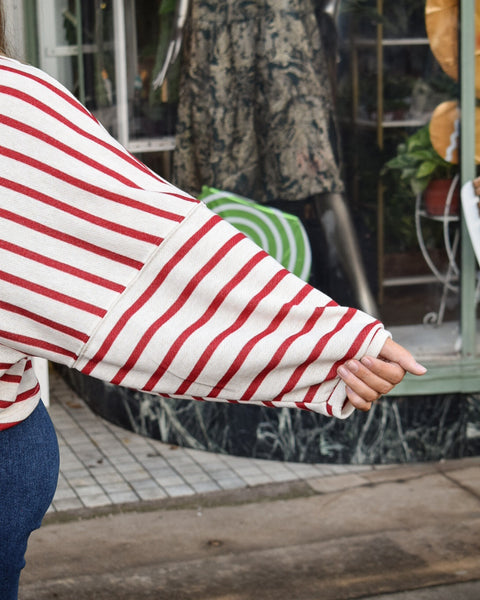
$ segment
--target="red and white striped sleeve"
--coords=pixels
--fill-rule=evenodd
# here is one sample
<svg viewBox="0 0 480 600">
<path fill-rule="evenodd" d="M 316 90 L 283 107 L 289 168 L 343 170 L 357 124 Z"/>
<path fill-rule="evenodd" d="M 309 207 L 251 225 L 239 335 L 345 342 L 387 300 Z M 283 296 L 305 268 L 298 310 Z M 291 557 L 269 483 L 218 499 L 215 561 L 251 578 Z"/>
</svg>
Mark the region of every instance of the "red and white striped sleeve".
<svg viewBox="0 0 480 600">
<path fill-rule="evenodd" d="M 27 374 L 28 355 L 42 356 L 113 383 L 167 396 L 304 408 L 343 418 L 354 410 L 346 401 L 345 387 L 335 371 L 349 357 L 378 354 L 388 336 L 381 323 L 359 311 L 340 306 L 293 275 L 236 230 L 197 201 L 157 176 L 124 150 L 64 88 L 42 72 L 9 59 L 0 59 L 0 289 L 0 363 L 3 359 L 2 349 L 19 353 Z M 0 369 L 0 423 L 8 422 L 9 399 L 5 399 Z M 30 401 L 39 397 L 32 383 Z M 7 360 L 5 374 L 14 367 Z"/>
</svg>

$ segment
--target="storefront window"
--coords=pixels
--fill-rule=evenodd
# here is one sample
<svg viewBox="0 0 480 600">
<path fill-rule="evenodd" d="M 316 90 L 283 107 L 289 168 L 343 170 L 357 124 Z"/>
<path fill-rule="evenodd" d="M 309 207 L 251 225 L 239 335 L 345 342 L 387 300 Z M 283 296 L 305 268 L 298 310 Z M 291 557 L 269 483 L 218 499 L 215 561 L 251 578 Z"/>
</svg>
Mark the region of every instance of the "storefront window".
<svg viewBox="0 0 480 600">
<path fill-rule="evenodd" d="M 450 365 L 465 355 L 464 333 L 461 326 L 462 286 L 461 259 L 462 233 L 460 194 L 462 180 L 460 158 L 460 115 L 461 93 L 458 77 L 459 6 L 430 10 L 434 3 L 415 0 L 393 2 L 347 0 L 340 3 L 339 27 L 341 50 L 338 84 L 338 102 L 345 161 L 345 178 L 357 224 L 363 235 L 363 248 L 369 265 L 376 263 L 370 274 L 378 295 L 382 318 L 400 339 L 428 362 Z M 475 293 L 468 298 L 463 297 L 463 314 L 472 313 L 469 329 L 475 330 Z M 474 3 L 468 9 L 473 21 Z"/>
<path fill-rule="evenodd" d="M 41 0 L 36 5 L 39 34 L 39 65 L 61 81 L 82 100 L 113 136 L 118 138 L 130 151 L 142 155 L 142 159 L 156 166 L 168 166 L 168 160 L 161 154 L 172 149 L 178 90 L 178 65 L 174 64 L 162 85 L 155 86 L 155 79 L 164 61 L 174 20 L 175 2 L 167 0 L 84 0 Z"/>
<path fill-rule="evenodd" d="M 129 78 L 133 78 L 133 95 L 129 98 L 133 120 L 131 124 L 131 137 L 135 139 L 148 137 L 171 136 L 175 133 L 176 110 L 178 95 L 179 61 L 171 66 L 165 79 L 160 83 L 156 80 L 165 62 L 175 17 L 175 1 L 138 0 L 134 4 L 134 17 L 127 28 L 127 54 Z"/>
<path fill-rule="evenodd" d="M 112 132 L 116 132 L 112 116 L 115 103 L 115 64 L 112 21 L 112 9 L 111 2 L 101 2 L 91 0 L 80 3 L 73 0 L 48 0 L 37 3 L 37 16 L 40 52 L 40 60 L 42 67 L 62 82 L 83 101 L 87 107 L 98 115 Z"/>
<path fill-rule="evenodd" d="M 342 176 L 346 186 L 347 201 L 353 217 L 371 289 L 378 301 L 381 319 L 393 330 L 396 338 L 414 351 L 419 358 L 432 365 L 431 390 L 435 389 L 435 369 L 456 368 L 452 386 L 461 389 L 465 362 L 477 360 L 475 333 L 477 320 L 475 293 L 477 265 L 465 245 L 466 231 L 462 224 L 459 196 L 461 185 L 473 172 L 462 171 L 466 154 L 459 151 L 460 106 L 466 100 L 451 65 L 458 70 L 458 40 L 475 35 L 464 31 L 457 12 L 430 19 L 424 17 L 429 4 L 422 0 L 387 2 L 380 0 L 345 0 L 320 4 L 330 10 L 337 26 L 337 66 L 335 98 L 342 151 Z M 164 176 L 168 177 L 174 139 L 179 80 L 179 60 L 175 61 L 162 82 L 158 80 L 177 21 L 177 0 L 36 0 L 40 64 L 77 94 L 121 143 Z M 447 192 L 440 196 L 440 206 L 428 206 L 425 188 L 428 180 L 447 179 Z M 474 22 L 475 2 L 462 3 L 463 18 Z M 472 129 L 475 115 L 462 112 L 462 120 L 470 119 Z"/>
<path fill-rule="evenodd" d="M 404 146 L 415 145 L 415 152 L 420 151 L 430 160 L 429 124 L 434 110 L 445 101 L 458 100 L 458 84 L 446 75 L 432 53 L 425 26 L 423 0 L 398 3 L 386 3 L 384 8 L 375 2 L 346 2 L 340 17 L 342 37 L 342 56 L 339 80 L 339 99 L 344 147 L 346 181 L 356 218 L 367 233 L 365 237 L 370 257 L 377 255 L 374 283 L 380 300 L 383 319 L 391 326 L 426 322 L 440 324 L 458 318 L 458 267 L 456 263 L 458 248 L 458 182 L 454 196 L 456 206 L 445 215 L 442 207 L 426 209 L 423 196 L 417 204 L 416 168 L 421 162 L 417 164 L 406 155 L 398 156 L 396 167 L 386 167 Z M 449 169 L 454 174 L 458 172 L 458 164 Z"/>
</svg>

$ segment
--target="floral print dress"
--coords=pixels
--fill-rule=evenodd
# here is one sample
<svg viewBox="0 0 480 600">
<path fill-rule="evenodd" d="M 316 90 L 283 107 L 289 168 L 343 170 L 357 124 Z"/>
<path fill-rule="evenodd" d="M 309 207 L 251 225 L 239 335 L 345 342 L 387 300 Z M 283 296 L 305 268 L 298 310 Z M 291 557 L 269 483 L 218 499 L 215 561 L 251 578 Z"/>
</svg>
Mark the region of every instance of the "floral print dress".
<svg viewBox="0 0 480 600">
<path fill-rule="evenodd" d="M 174 172 L 175 183 L 193 194 L 198 194 L 204 184 L 240 194 L 258 202 L 293 201 L 303 200 L 317 194 L 343 191 L 335 148 L 335 130 L 329 62 L 336 57 L 329 56 L 324 44 L 313 0 L 193 0 L 184 41 L 184 62 L 181 79 Z"/>
</svg>

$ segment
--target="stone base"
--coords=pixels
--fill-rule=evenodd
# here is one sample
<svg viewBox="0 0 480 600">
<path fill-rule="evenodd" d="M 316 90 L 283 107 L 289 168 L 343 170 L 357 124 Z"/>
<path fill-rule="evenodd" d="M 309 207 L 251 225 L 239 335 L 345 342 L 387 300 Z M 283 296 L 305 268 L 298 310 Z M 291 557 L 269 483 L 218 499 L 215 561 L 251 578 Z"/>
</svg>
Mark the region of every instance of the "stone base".
<svg viewBox="0 0 480 600">
<path fill-rule="evenodd" d="M 345 421 L 328 418 L 304 411 L 167 399 L 108 384 L 75 371 L 60 367 L 61 375 L 95 413 L 115 424 L 138 433 L 164 442 L 196 449 L 249 457 L 310 463 L 360 464 L 380 464 L 431 461 L 476 455 L 480 454 L 480 395 L 443 395 L 384 399 L 375 404 L 368 414 L 357 412 Z"/>
</svg>

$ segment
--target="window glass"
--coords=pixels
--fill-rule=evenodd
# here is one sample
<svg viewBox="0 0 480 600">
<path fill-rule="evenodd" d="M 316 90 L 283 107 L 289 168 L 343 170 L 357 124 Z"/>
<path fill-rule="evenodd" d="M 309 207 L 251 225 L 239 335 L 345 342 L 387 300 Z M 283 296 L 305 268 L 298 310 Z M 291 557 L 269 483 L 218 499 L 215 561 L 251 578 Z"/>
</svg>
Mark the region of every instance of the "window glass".
<svg viewBox="0 0 480 600">
<path fill-rule="evenodd" d="M 175 16 L 175 0 L 137 0 L 132 11 L 132 17 L 127 23 L 127 56 L 129 91 L 128 91 L 130 119 L 130 137 L 134 139 L 173 135 L 175 130 L 176 108 L 178 97 L 178 83 L 179 71 L 178 60 L 171 67 L 164 81 L 159 85 L 156 80 L 166 58 Z"/>
<path fill-rule="evenodd" d="M 425 1 L 405 0 L 401 2 L 384 2 L 379 13 L 376 1 L 341 1 L 339 18 L 340 54 L 338 77 L 337 103 L 342 134 L 345 184 L 357 227 L 361 234 L 362 245 L 371 281 L 379 297 L 382 319 L 390 326 L 424 323 L 439 325 L 457 320 L 459 303 L 459 246 L 458 187 L 451 178 L 458 172 L 458 164 L 445 164 L 431 145 L 431 133 L 445 140 L 445 148 L 454 137 L 456 111 L 459 94 L 457 82 L 445 73 L 431 49 L 425 26 Z M 429 172 L 435 178 L 447 179 L 446 191 L 438 191 L 436 206 L 426 205 L 427 195 L 423 190 Z M 446 102 L 451 103 L 434 125 L 432 117 Z M 448 190 L 452 190 L 450 212 L 445 206 Z"/>
<path fill-rule="evenodd" d="M 338 55 L 335 97 L 342 150 L 342 173 L 346 188 L 346 199 L 353 216 L 370 285 L 379 302 L 381 318 L 390 326 L 454 322 L 458 319 L 459 296 L 458 255 L 458 208 L 427 208 L 425 193 L 419 194 L 415 175 L 419 166 L 428 170 L 433 165 L 409 164 L 410 156 L 399 156 L 398 151 L 414 142 L 425 156 L 425 164 L 434 161 L 429 137 L 433 116 L 441 106 L 451 107 L 436 123 L 436 133 L 448 141 L 454 138 L 455 108 L 459 95 L 458 84 L 444 69 L 432 51 L 425 24 L 425 2 L 421 0 L 382 3 L 375 0 L 344 0 L 336 3 L 322 2 L 312 3 L 312 7 L 335 8 L 336 14 Z M 81 0 L 38 0 L 42 66 L 68 86 L 87 106 L 113 135 L 164 176 L 169 177 L 171 155 L 164 151 L 173 149 L 180 74 L 179 59 L 174 62 L 160 86 L 155 83 L 164 63 L 175 24 L 176 0 Z M 447 179 L 458 170 L 458 165 L 435 165 L 435 177 L 442 172 Z M 123 50 L 118 43 L 119 14 L 125 43 Z M 458 187 L 449 197 L 453 205 L 458 201 Z M 439 192 L 440 204 L 446 193 Z M 399 163 L 390 163 L 397 156 Z"/>
</svg>

